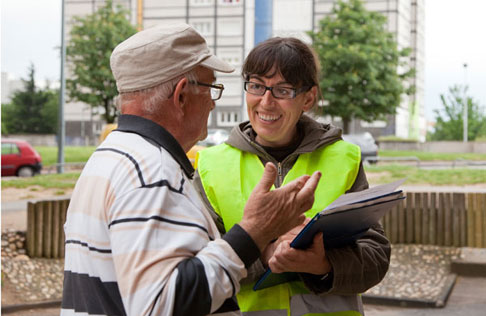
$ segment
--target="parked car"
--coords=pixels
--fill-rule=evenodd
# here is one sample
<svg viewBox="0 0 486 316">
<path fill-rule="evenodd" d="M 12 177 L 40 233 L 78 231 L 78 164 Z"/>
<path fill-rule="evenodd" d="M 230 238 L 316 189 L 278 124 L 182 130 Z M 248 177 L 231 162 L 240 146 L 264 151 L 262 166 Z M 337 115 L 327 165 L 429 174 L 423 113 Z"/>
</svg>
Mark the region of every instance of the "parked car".
<svg viewBox="0 0 486 316">
<path fill-rule="evenodd" d="M 343 134 L 342 137 L 344 140 L 359 146 L 361 150 L 361 157 L 362 161 L 367 161 L 372 164 L 377 162 L 378 150 L 378 146 L 374 138 L 368 131 L 364 133 L 356 134 Z"/>
<path fill-rule="evenodd" d="M 22 140 L 6 139 L 1 141 L 1 176 L 11 176 L 30 177 L 41 172 L 42 166 L 42 159 L 38 152 L 27 142 Z"/>
</svg>

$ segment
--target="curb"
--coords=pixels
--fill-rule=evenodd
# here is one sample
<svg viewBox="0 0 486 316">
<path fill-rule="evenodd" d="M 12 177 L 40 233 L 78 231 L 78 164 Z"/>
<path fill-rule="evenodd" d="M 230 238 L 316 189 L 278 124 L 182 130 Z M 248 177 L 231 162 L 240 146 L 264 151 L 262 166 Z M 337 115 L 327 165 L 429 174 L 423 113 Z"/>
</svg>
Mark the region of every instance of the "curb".
<svg viewBox="0 0 486 316">
<path fill-rule="evenodd" d="M 451 271 L 457 274 L 462 276 L 475 277 L 486 277 L 486 262 L 473 262 L 462 260 L 453 260 L 451 263 Z"/>
<path fill-rule="evenodd" d="M 1 306 L 1 313 L 4 314 L 12 313 L 18 311 L 32 309 L 46 308 L 57 307 L 61 308 L 61 300 L 56 300 L 54 301 L 47 301 L 35 303 L 20 304 L 12 305 Z"/>
<path fill-rule="evenodd" d="M 441 292 L 436 300 L 419 299 L 411 298 L 400 298 L 385 296 L 381 296 L 362 294 L 362 300 L 364 304 L 384 305 L 393 306 L 405 307 L 428 308 L 442 308 L 445 306 L 454 286 L 457 276 L 456 274 L 450 274 L 446 279 L 445 284 Z"/>
</svg>

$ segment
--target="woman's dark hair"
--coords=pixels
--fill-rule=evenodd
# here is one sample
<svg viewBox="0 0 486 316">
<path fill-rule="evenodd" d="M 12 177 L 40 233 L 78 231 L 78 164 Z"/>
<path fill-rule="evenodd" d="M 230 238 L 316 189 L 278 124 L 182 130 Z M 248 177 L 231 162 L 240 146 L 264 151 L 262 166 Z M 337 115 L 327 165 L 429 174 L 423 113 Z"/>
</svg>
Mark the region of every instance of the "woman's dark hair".
<svg viewBox="0 0 486 316">
<path fill-rule="evenodd" d="M 318 65 L 317 60 L 313 51 L 307 44 L 296 38 L 288 37 L 283 38 L 279 37 L 275 37 L 264 41 L 254 47 L 246 58 L 243 65 L 242 74 L 245 80 L 249 80 L 250 75 L 266 76 L 272 76 L 279 72 L 285 80 L 297 88 L 309 89 L 318 84 Z M 276 73 L 269 74 L 273 69 Z"/>
</svg>

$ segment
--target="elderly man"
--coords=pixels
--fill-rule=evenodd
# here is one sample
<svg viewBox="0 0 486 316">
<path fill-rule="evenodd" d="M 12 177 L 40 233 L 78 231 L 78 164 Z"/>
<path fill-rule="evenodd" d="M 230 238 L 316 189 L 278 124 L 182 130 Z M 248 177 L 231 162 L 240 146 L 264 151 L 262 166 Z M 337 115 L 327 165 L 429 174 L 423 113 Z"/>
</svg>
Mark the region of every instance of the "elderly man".
<svg viewBox="0 0 486 316">
<path fill-rule="evenodd" d="M 214 71 L 231 72 L 234 68 L 210 53 L 205 41 L 193 28 L 185 24 L 174 24 L 147 29 L 136 34 L 116 47 L 111 56 L 111 66 L 121 97 L 121 114 L 117 130 L 112 132 L 89 159 L 74 189 L 65 224 L 66 242 L 65 273 L 61 315 L 202 315 L 220 313 L 230 315 L 239 313 L 234 297 L 239 288 L 239 281 L 248 274 L 246 268 L 254 262 L 269 242 L 303 221 L 302 213 L 311 207 L 320 173 L 302 177 L 284 187 L 270 191 L 276 176 L 275 166 L 267 165 L 263 176 L 246 205 L 243 220 L 221 238 L 210 214 L 204 208 L 191 182 L 194 171 L 185 154 L 197 141 L 206 138 L 208 115 L 223 92 L 223 85 L 215 84 Z"/>
</svg>

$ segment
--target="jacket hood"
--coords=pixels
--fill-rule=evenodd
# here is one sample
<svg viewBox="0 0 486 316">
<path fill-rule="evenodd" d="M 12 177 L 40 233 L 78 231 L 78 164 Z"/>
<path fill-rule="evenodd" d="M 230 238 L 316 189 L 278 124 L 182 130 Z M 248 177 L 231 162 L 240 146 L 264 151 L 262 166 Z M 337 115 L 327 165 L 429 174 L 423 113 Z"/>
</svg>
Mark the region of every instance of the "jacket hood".
<svg viewBox="0 0 486 316">
<path fill-rule="evenodd" d="M 306 115 L 302 115 L 297 124 L 304 135 L 303 140 L 295 152 L 299 154 L 304 153 L 311 152 L 321 147 L 326 146 L 342 139 L 342 130 L 339 128 L 330 124 L 323 124 Z M 233 128 L 229 137 L 226 143 L 243 151 L 254 153 L 260 155 L 266 151 L 259 145 L 255 141 L 256 134 L 253 129 L 250 122 L 246 121 Z"/>
</svg>

